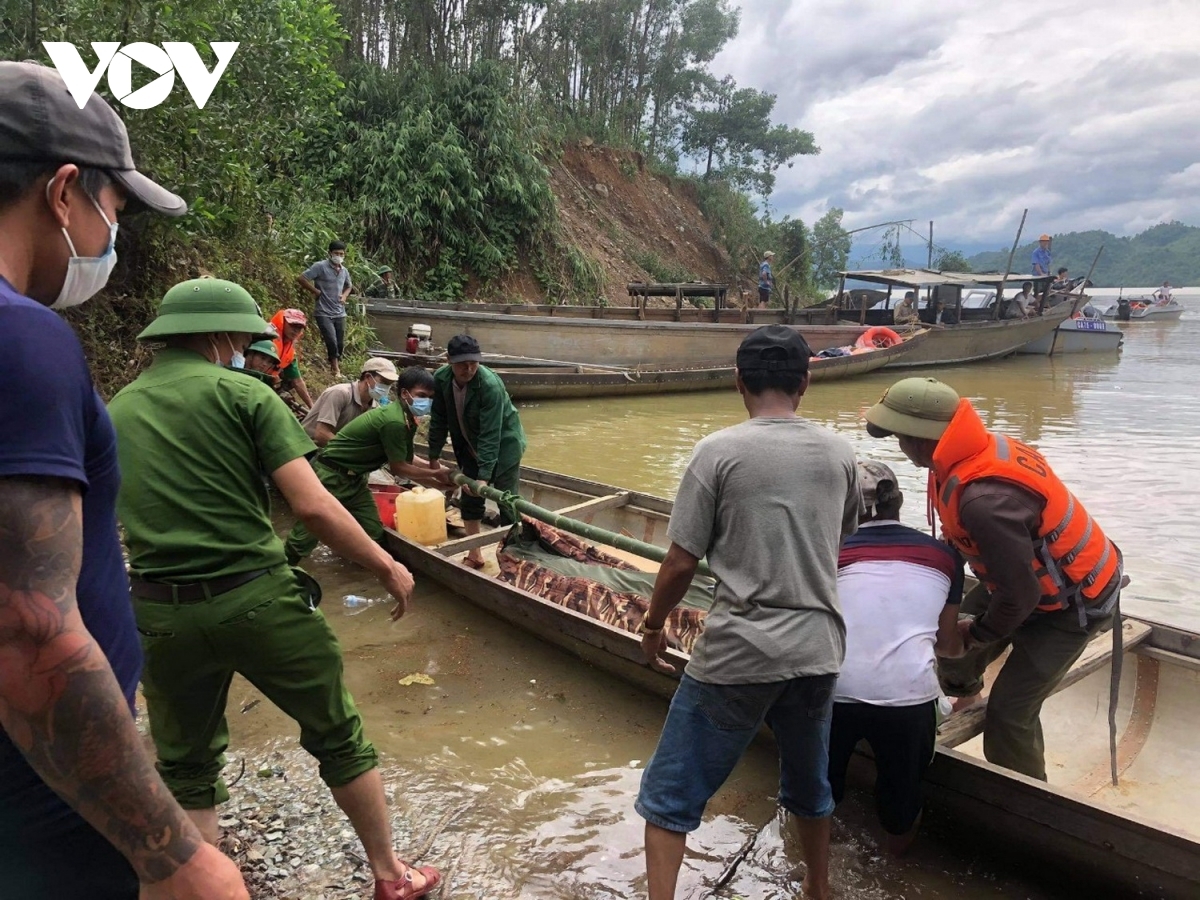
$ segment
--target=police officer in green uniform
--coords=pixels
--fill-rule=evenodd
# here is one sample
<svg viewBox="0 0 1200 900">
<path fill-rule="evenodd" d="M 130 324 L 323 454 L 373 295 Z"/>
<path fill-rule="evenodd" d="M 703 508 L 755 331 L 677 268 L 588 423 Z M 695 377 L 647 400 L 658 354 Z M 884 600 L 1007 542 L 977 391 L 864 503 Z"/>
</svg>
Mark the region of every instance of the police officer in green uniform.
<svg viewBox="0 0 1200 900">
<path fill-rule="evenodd" d="M 434 376 L 435 385 L 429 431 L 430 466 L 436 466 L 448 435 L 459 466 L 465 475 L 497 489 L 516 494 L 519 488 L 520 462 L 527 445 L 519 416 L 500 377 L 480 363 L 482 356 L 480 346 L 474 337 L 464 334 L 452 337 L 447 346 L 449 364 L 438 369 Z M 478 534 L 485 510 L 484 499 L 463 490 L 460 509 L 467 535 Z M 479 549 L 472 549 L 464 561 L 476 569 L 484 565 Z M 507 511 L 501 510 L 502 521 L 508 521 Z"/>
<path fill-rule="evenodd" d="M 229 798 L 220 774 L 229 737 L 224 708 L 234 672 L 244 676 L 300 725 L 300 744 L 319 761 L 321 775 L 362 840 L 376 883 L 375 900 L 421 897 L 441 879 L 434 868 L 411 868 L 396 858 L 375 748 L 364 737 L 361 718 L 345 685 L 340 647 L 323 614 L 312 606 L 306 582 L 287 564 L 283 544 L 273 530 L 263 474 L 269 475 L 301 521 L 335 551 L 369 568 L 398 602 L 393 619 L 404 613 L 414 584 L 408 571 L 372 541 L 318 481 L 306 458 L 316 449 L 279 397 L 265 384 L 222 367 L 269 329 L 249 294 L 239 285 L 211 278 L 179 283 L 165 295 L 158 315 L 138 339 L 165 342 L 151 366 L 113 399 L 109 409 L 117 431 L 122 480 L 117 513 L 126 530 L 134 608 L 146 658 L 142 681 L 163 781 L 212 843 L 218 838 L 216 805 Z"/>
<path fill-rule="evenodd" d="M 427 460 L 415 458 L 413 443 L 418 427 L 418 418 L 428 415 L 434 388 L 434 377 L 424 368 L 415 365 L 401 372 L 396 385 L 399 402 L 387 404 L 359 416 L 341 429 L 313 461 L 313 467 L 321 483 L 354 517 L 373 540 L 382 540 L 384 529 L 374 499 L 368 487 L 368 475 L 386 464 L 393 474 L 431 487 L 444 488 L 453 486 L 449 471 L 435 461 L 432 468 Z M 288 562 L 295 564 L 312 552 L 319 540 L 302 522 L 297 522 L 286 540 Z"/>
<path fill-rule="evenodd" d="M 398 299 L 400 295 L 399 286 L 395 283 L 391 267 L 384 266 L 377 270 L 378 281 L 366 290 L 366 296 L 375 299 Z"/>
</svg>

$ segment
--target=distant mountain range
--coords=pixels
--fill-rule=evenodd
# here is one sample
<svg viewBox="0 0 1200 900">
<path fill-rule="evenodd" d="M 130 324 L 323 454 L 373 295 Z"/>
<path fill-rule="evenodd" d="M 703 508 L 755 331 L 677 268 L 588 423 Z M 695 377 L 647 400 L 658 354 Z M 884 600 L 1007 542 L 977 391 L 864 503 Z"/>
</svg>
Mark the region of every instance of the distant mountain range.
<svg viewBox="0 0 1200 900">
<path fill-rule="evenodd" d="M 1097 287 L 1152 286 L 1168 280 L 1175 286 L 1200 284 L 1200 228 L 1174 222 L 1157 225 L 1133 237 L 1122 237 L 1100 230 L 1052 235 L 1052 271 L 1065 265 L 1074 278 L 1086 274 L 1098 249 L 1103 245 L 1104 249 L 1091 279 Z M 979 253 L 967 258 L 974 272 L 1005 271 L 1010 247 L 999 250 Z M 1030 256 L 1037 243 L 1036 239 L 1018 246 L 1012 269 L 1017 273 L 1029 273 Z"/>
<path fill-rule="evenodd" d="M 1200 286 L 1200 228 L 1174 222 L 1157 225 L 1133 237 L 1123 237 L 1099 230 L 1052 235 L 1053 270 L 1064 264 L 1074 276 L 1085 276 L 1100 245 L 1105 248 L 1092 279 L 1097 287 L 1154 287 L 1169 279 L 1173 286 Z M 1004 272 L 1011 245 L 995 250 L 983 250 L 979 243 L 939 242 L 939 248 L 957 250 L 965 256 L 974 272 Z M 851 269 L 875 269 L 889 267 L 878 255 L 878 237 L 873 235 L 857 235 L 848 262 Z M 1021 274 L 1030 272 L 1030 257 L 1036 245 L 1037 229 L 1026 233 L 1035 237 L 1019 246 L 1014 257 L 1013 272 Z M 916 268 L 927 266 L 925 246 L 905 247 L 905 265 Z"/>
</svg>

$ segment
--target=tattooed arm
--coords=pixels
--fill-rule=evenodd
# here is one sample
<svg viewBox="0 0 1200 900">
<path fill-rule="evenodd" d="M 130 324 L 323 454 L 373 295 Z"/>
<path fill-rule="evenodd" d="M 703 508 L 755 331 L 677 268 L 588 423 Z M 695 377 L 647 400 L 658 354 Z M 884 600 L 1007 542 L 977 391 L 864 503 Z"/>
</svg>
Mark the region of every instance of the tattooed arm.
<svg viewBox="0 0 1200 900">
<path fill-rule="evenodd" d="M 142 898 L 247 898 L 237 868 L 203 840 L 152 767 L 109 662 L 82 623 L 75 596 L 82 555 L 82 505 L 79 489 L 73 482 L 50 478 L 0 478 L 0 724 L 40 776 L 128 859 L 143 886 Z"/>
</svg>

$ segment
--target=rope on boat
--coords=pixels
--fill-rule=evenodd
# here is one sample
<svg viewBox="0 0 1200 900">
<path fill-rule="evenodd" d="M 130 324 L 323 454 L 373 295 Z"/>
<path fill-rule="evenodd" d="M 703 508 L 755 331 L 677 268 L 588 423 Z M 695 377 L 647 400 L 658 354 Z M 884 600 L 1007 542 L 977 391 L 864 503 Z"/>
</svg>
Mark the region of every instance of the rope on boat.
<svg viewBox="0 0 1200 900">
<path fill-rule="evenodd" d="M 489 485 L 481 486 L 477 481 L 459 473 L 454 473 L 453 478 L 455 483 L 468 489 L 473 493 L 492 500 L 514 521 L 519 521 L 522 513 L 554 527 L 637 555 L 659 563 L 665 560 L 667 551 L 663 548 L 583 522 L 564 516 L 525 500 L 516 494 L 501 491 Z M 702 559 L 697 568 L 697 574 L 712 576 L 711 570 Z"/>
</svg>

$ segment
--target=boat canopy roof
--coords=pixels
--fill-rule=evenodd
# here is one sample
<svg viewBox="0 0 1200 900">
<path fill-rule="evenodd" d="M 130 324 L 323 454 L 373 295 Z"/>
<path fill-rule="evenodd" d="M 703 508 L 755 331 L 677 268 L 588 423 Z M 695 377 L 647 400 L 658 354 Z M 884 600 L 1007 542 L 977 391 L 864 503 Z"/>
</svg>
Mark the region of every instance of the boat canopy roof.
<svg viewBox="0 0 1200 900">
<path fill-rule="evenodd" d="M 943 285 L 959 285 L 963 286 L 980 285 L 996 286 L 1002 283 L 1012 284 L 1027 281 L 1037 282 L 1049 280 L 1053 277 L 1014 273 L 1006 277 L 1001 273 L 979 273 L 945 272 L 922 268 L 907 269 L 842 271 L 839 274 L 850 280 L 907 287 L 921 287 Z"/>
</svg>

